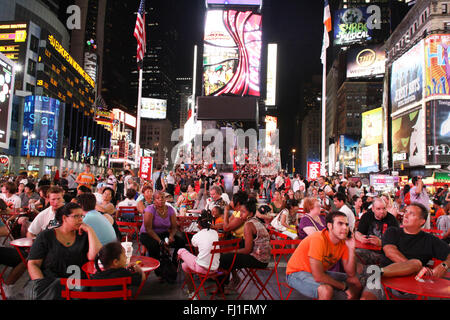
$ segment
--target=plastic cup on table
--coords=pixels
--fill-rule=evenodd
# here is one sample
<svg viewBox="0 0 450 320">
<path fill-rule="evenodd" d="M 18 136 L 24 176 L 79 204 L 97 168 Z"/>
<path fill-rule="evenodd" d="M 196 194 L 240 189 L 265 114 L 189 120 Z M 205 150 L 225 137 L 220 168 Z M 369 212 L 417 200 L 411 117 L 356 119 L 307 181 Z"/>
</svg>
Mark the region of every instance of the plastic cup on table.
<svg viewBox="0 0 450 320">
<path fill-rule="evenodd" d="M 127 265 L 131 263 L 130 262 L 133 250 L 132 242 L 130 242 L 126 241 L 121 243 L 124 249 L 125 249 L 125 253 L 127 258 Z"/>
</svg>

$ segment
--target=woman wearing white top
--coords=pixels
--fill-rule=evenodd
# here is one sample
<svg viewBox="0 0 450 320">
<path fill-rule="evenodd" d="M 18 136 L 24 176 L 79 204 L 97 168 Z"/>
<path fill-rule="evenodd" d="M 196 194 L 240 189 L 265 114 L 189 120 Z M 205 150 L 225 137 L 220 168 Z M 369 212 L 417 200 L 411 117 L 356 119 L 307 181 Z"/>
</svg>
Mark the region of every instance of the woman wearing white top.
<svg viewBox="0 0 450 320">
<path fill-rule="evenodd" d="M 213 243 L 219 240 L 217 231 L 211 228 L 211 226 L 213 219 L 212 215 L 207 211 L 203 210 L 201 215 L 198 220 L 198 226 L 200 230 L 192 238 L 191 242 L 193 247 L 198 248 L 198 254 L 197 256 L 183 248 L 178 250 L 178 258 L 183 260 L 182 267 L 188 287 L 188 295 L 189 299 L 198 299 L 192 295 L 194 295 L 194 285 L 190 272 L 205 274 L 209 271 L 207 270 L 214 271 L 218 269 L 220 260 L 219 261 L 220 255 L 214 255 L 212 262 L 211 250 L 213 249 Z"/>
</svg>

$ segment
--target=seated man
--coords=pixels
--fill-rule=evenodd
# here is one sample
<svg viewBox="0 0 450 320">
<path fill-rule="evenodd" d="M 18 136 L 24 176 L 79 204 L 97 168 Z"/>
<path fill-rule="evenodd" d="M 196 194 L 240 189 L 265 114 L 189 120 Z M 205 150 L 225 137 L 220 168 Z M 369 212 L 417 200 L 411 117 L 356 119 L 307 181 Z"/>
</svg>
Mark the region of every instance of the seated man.
<svg viewBox="0 0 450 320">
<path fill-rule="evenodd" d="M 91 193 L 88 193 L 77 196 L 77 200 L 78 204 L 82 207 L 84 215 L 83 222 L 93 228 L 98 238 L 102 245 L 118 240 L 115 230 L 113 226 L 107 218 L 99 212 L 95 210 L 96 202 L 96 197 Z"/>
<path fill-rule="evenodd" d="M 356 273 L 355 250 L 355 243 L 354 239 L 348 239 L 349 229 L 347 217 L 343 212 L 333 211 L 327 215 L 326 222 L 327 227 L 324 230 L 316 232 L 303 239 L 291 257 L 288 262 L 286 271 L 288 284 L 307 297 L 323 300 L 331 300 L 338 291 L 345 292 L 348 299 L 358 299 L 362 288 Z M 336 264 L 341 259 L 345 273 L 327 271 Z"/>
<path fill-rule="evenodd" d="M 357 230 L 355 233 L 355 239 L 364 244 L 369 244 L 381 247 L 382 245 L 382 237 L 388 227 L 398 227 L 399 225 L 397 219 L 387 211 L 385 202 L 380 198 L 375 198 L 372 205 L 372 209 L 370 210 L 361 217 Z M 370 250 L 357 248 L 356 251 L 357 256 L 362 263 L 368 265 L 374 264 L 379 265 L 383 255 L 380 250 L 380 253 Z"/>
<path fill-rule="evenodd" d="M 426 222 L 428 218 L 428 209 L 420 203 L 413 202 L 408 206 L 404 215 L 402 228 L 396 227 L 392 227 L 388 228 L 382 238 L 383 249 L 385 256 L 381 263 L 381 277 L 388 277 L 405 276 L 417 274 L 433 258 L 444 261 L 432 269 L 433 276 L 440 278 L 447 273 L 450 262 L 450 248 L 448 244 L 431 234 L 422 231 L 422 227 Z M 385 294 L 382 286 L 369 286 L 368 282 L 360 299 L 367 300 L 385 299 Z"/>
</svg>

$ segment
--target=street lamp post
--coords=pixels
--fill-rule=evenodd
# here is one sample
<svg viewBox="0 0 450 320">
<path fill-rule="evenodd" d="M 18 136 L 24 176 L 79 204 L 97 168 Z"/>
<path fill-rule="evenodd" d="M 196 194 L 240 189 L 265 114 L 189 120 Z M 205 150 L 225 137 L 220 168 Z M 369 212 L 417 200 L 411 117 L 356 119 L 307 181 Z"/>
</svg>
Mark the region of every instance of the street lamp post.
<svg viewBox="0 0 450 320">
<path fill-rule="evenodd" d="M 292 173 L 294 176 L 295 172 L 294 162 L 295 160 L 295 155 L 296 149 L 292 149 Z"/>
<path fill-rule="evenodd" d="M 24 131 L 23 134 L 23 136 L 27 137 L 27 148 L 26 167 L 26 171 L 28 171 L 29 164 L 30 160 L 30 145 L 31 139 L 37 138 L 36 137 L 36 135 L 32 132 Z"/>
</svg>

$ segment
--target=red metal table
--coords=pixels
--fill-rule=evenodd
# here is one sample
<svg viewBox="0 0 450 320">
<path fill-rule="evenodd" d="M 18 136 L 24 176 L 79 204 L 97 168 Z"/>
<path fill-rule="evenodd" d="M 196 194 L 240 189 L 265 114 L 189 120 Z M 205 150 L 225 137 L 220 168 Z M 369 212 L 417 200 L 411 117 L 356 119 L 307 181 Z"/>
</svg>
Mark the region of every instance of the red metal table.
<svg viewBox="0 0 450 320">
<path fill-rule="evenodd" d="M 399 277 L 385 278 L 383 277 L 381 280 L 387 299 L 395 298 L 388 292 L 387 288 L 416 295 L 418 300 L 423 299 L 427 299 L 427 297 L 442 298 L 450 299 L 450 273 L 447 273 L 444 278 L 428 277 L 424 277 L 420 280 L 415 280 L 415 275 Z"/>
<path fill-rule="evenodd" d="M 372 244 L 365 244 L 355 239 L 355 248 L 371 250 L 376 251 L 381 251 L 382 249 L 382 247 L 381 246 L 377 246 Z"/>
<path fill-rule="evenodd" d="M 27 251 L 30 249 L 34 241 L 34 239 L 30 238 L 19 238 L 21 239 L 17 239 L 10 242 L 11 245 L 15 247 L 19 254 L 23 262 L 24 262 L 25 266 L 27 266 L 27 262 L 22 253 L 20 249 L 23 248 Z"/>
<path fill-rule="evenodd" d="M 145 256 L 137 256 L 133 255 L 130 260 L 131 263 L 135 263 L 139 265 L 139 266 L 143 271 L 146 274 L 147 278 L 151 271 L 152 271 L 160 267 L 160 262 L 153 258 Z M 94 261 L 89 261 L 81 267 L 82 269 L 88 276 L 96 273 L 97 272 Z M 142 289 L 145 282 L 143 280 L 134 297 L 135 300 L 139 295 Z"/>
</svg>

